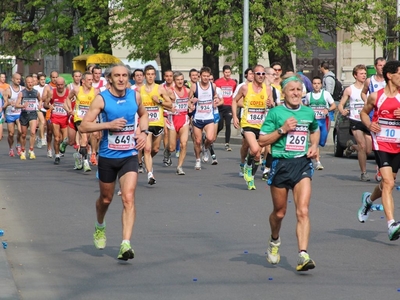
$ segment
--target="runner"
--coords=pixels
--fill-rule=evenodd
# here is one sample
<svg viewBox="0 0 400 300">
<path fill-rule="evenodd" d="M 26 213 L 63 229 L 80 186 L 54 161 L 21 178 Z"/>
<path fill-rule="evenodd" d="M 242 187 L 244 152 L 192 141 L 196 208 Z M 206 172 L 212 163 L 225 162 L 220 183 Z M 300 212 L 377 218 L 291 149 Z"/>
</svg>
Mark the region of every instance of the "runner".
<svg viewBox="0 0 400 300">
<path fill-rule="evenodd" d="M 54 146 L 55 159 L 54 164 L 58 165 L 60 162 L 60 145 L 62 141 L 67 138 L 68 117 L 68 113 L 64 108 L 64 104 L 67 97 L 68 97 L 69 91 L 66 87 L 64 78 L 60 77 L 56 80 L 57 87 L 53 90 L 53 94 L 51 99 L 46 99 L 45 107 L 51 111 L 51 116 L 50 120 L 54 137 L 54 141 L 53 148 Z M 65 153 L 65 147 L 64 150 Z"/>
<path fill-rule="evenodd" d="M 152 185 L 156 183 L 156 180 L 153 173 L 153 157 L 158 153 L 164 127 L 164 117 L 163 112 L 165 108 L 172 109 L 172 103 L 165 88 L 155 83 L 156 71 L 153 65 L 147 65 L 144 70 L 146 84 L 141 87 L 140 92 L 142 102 L 148 113 L 149 127 L 149 132 L 144 150 L 144 158 L 145 164 L 148 174 L 148 184 Z"/>
<path fill-rule="evenodd" d="M 370 180 L 366 170 L 366 164 L 367 156 L 372 150 L 371 138 L 369 129 L 360 121 L 360 113 L 363 108 L 365 103 L 361 98 L 361 94 L 366 78 L 366 67 L 363 65 L 356 65 L 353 70 L 353 76 L 356 80 L 356 82 L 345 89 L 341 100 L 338 107 L 340 113 L 344 116 L 349 115 L 351 132 L 355 139 L 357 144 L 354 144 L 353 140 L 348 140 L 346 146 L 345 154 L 348 158 L 354 151 L 357 151 L 359 166 L 360 166 L 361 174 L 360 180 L 365 182 Z M 349 109 L 345 108 L 345 104 L 349 99 Z"/>
<path fill-rule="evenodd" d="M 315 268 L 315 264 L 307 252 L 310 231 L 309 206 L 311 195 L 311 181 L 313 170 L 311 158 L 315 157 L 319 140 L 319 128 L 312 109 L 302 105 L 302 81 L 300 76 L 293 76 L 284 77 L 282 83 L 282 90 L 284 97 L 284 104 L 276 107 L 269 112 L 260 131 L 259 145 L 262 147 L 270 144 L 273 160 L 271 174 L 267 182 L 270 186 L 273 205 L 273 211 L 269 217 L 271 232 L 267 250 L 267 259 L 270 264 L 277 264 L 280 260 L 279 247 L 281 246 L 280 233 L 281 224 L 287 210 L 288 194 L 289 189 L 293 189 L 293 197 L 296 209 L 297 224 L 296 231 L 299 252 L 296 271 L 305 271 Z M 308 146 L 309 137 L 311 142 Z"/>
<path fill-rule="evenodd" d="M 362 205 L 358 212 L 358 220 L 363 223 L 368 219 L 373 202 L 379 198 L 382 198 L 382 202 L 387 222 L 389 240 L 394 241 L 400 237 L 400 222 L 396 222 L 394 218 L 394 208 L 393 191 L 395 184 L 396 175 L 400 166 L 400 149 L 399 145 L 400 139 L 400 110 L 399 106 L 400 96 L 400 61 L 388 61 L 383 68 L 383 73 L 386 83 L 386 87 L 370 94 L 366 104 L 361 112 L 361 119 L 363 123 L 371 132 L 376 162 L 382 177 L 382 181 L 376 186 L 372 193 L 364 192 L 361 199 Z M 371 111 L 374 111 L 372 122 L 371 121 L 369 115 Z"/>
<path fill-rule="evenodd" d="M 172 165 L 172 161 L 170 157 L 169 146 L 168 147 L 169 139 L 169 127 L 171 127 L 169 116 L 172 113 L 168 112 L 170 111 L 164 110 L 164 128 L 163 139 L 164 151 L 163 156 L 164 154 L 163 162 L 166 167 L 170 166 Z M 165 89 L 167 92 L 172 102 L 176 101 L 175 100 L 175 95 L 173 89 L 174 85 L 173 72 L 172 70 L 168 70 L 164 72 L 164 82 L 162 85 Z"/>
<path fill-rule="evenodd" d="M 258 143 L 259 133 L 268 109 L 273 107 L 273 102 L 271 88 L 268 88 L 264 82 L 265 78 L 265 68 L 261 65 L 257 65 L 253 68 L 254 78 L 253 82 L 241 86 L 232 103 L 232 111 L 236 112 L 238 102 L 243 98 L 243 115 L 240 121 L 240 126 L 242 129 L 242 134 L 249 148 L 247 156 L 247 162 L 244 168 L 244 179 L 246 182 L 248 190 L 255 190 L 254 176 L 256 173 L 260 162 L 261 148 Z M 235 113 L 233 116 L 233 123 L 235 128 L 239 128 L 239 119 Z"/>
<path fill-rule="evenodd" d="M 330 93 L 322 89 L 322 80 L 319 76 L 315 76 L 312 81 L 313 91 L 306 94 L 305 104 L 311 107 L 315 113 L 316 118 L 319 126 L 320 133 L 320 137 L 319 146 L 324 147 L 326 143 L 328 136 L 328 125 L 330 121 L 329 116 L 329 112 L 336 110 L 336 105 Z M 324 168 L 320 161 L 320 151 L 318 147 L 317 150 L 316 160 L 314 168 L 317 170 L 323 170 Z"/>
<path fill-rule="evenodd" d="M 215 84 L 209 82 L 209 77 L 211 74 L 211 69 L 208 67 L 202 67 L 200 71 L 200 81 L 191 86 L 189 98 L 191 99 L 189 109 L 195 109 L 192 113 L 193 118 L 192 123 L 194 150 L 196 159 L 195 168 L 197 170 L 201 170 L 201 162 L 200 153 L 203 153 L 203 161 L 207 162 L 209 159 L 208 149 L 215 139 L 214 116 L 214 109 L 219 100 L 218 96 L 216 93 L 216 88 Z M 205 132 L 205 140 L 202 147 L 202 137 L 203 129 Z M 193 105 L 194 103 L 194 107 L 190 107 Z"/>
<path fill-rule="evenodd" d="M 5 121 L 5 114 L 6 106 L 3 97 L 3 95 L 0 91 L 0 130 L 0 141 L 2 140 L 3 136 L 3 124 Z"/>
<path fill-rule="evenodd" d="M 135 194 L 138 176 L 137 171 L 138 166 L 137 151 L 144 148 L 146 141 L 146 134 L 148 126 L 148 120 L 147 113 L 141 102 L 140 94 L 126 87 L 129 76 L 128 69 L 122 64 L 111 67 L 111 72 L 108 78 L 111 88 L 96 96 L 83 120 L 79 127 L 80 131 L 85 134 L 102 130 L 103 132 L 99 150 L 99 162 L 98 166 L 99 176 L 100 195 L 96 203 L 97 220 L 95 224 L 94 244 L 97 249 L 104 249 L 106 245 L 106 236 L 105 231 L 106 227 L 105 216 L 114 194 L 116 180 L 119 179 L 122 195 L 123 210 L 122 215 L 122 241 L 117 259 L 126 261 L 134 258 L 134 252 L 130 244 L 136 214 L 135 205 Z M 136 112 L 140 118 L 140 126 L 136 128 Z M 100 123 L 94 122 L 100 114 Z"/>
<path fill-rule="evenodd" d="M 144 85 L 144 73 L 142 69 L 137 69 L 133 72 L 132 76 L 135 82 L 135 84 L 131 86 L 131 89 L 136 91 L 140 92 L 140 88 Z M 142 173 L 144 172 L 142 160 L 143 160 L 143 150 L 142 150 L 138 152 L 138 160 L 139 162 L 138 173 Z"/>
<path fill-rule="evenodd" d="M 20 160 L 26 160 L 26 153 L 25 149 L 26 143 L 26 138 L 28 127 L 30 127 L 29 154 L 29 159 L 36 159 L 34 151 L 34 146 L 36 138 L 36 132 L 38 115 L 37 110 L 40 105 L 41 99 L 39 93 L 33 88 L 34 84 L 33 76 L 27 76 L 25 80 L 26 88 L 19 93 L 15 108 L 21 109 L 21 113 L 19 118 L 21 127 L 21 149 Z"/>
<path fill-rule="evenodd" d="M 17 143 L 16 148 L 18 157 L 21 153 L 21 129 L 19 117 L 22 110 L 15 107 L 17 99 L 19 94 L 24 88 L 20 85 L 21 79 L 21 75 L 15 72 L 12 77 L 12 82 L 9 88 L 3 92 L 3 97 L 6 108 L 5 114 L 6 116 L 5 122 L 7 123 L 8 134 L 9 154 L 10 158 L 15 156 L 13 148 L 14 140 L 15 126 L 17 126 Z"/>
<path fill-rule="evenodd" d="M 217 138 L 218 132 L 218 125 L 220 121 L 219 106 L 223 105 L 223 103 L 224 103 L 222 90 L 218 87 L 216 87 L 216 96 L 217 94 L 219 100 L 215 105 L 213 110 L 214 118 L 214 133 L 215 131 L 214 142 Z M 218 161 L 214 150 L 214 144 L 211 144 L 209 148 L 210 153 L 211 155 L 212 161 L 211 165 L 217 165 Z M 213 74 L 210 74 L 209 81 L 213 84 L 214 80 Z M 205 139 L 205 135 L 203 132 L 203 140 Z M 204 155 L 203 158 L 204 160 Z"/>
<path fill-rule="evenodd" d="M 39 136 L 37 140 L 37 148 L 41 149 L 43 145 L 47 145 L 47 141 L 45 137 L 45 133 L 46 121 L 45 117 L 46 115 L 46 110 L 43 106 L 44 103 L 43 103 L 45 99 L 43 97 L 44 89 L 46 85 L 46 75 L 41 73 L 38 77 L 38 84 L 34 86 L 34 89 L 38 91 L 40 97 L 41 97 L 42 101 L 38 111 L 39 129 Z"/>
<path fill-rule="evenodd" d="M 82 86 L 70 91 L 68 96 L 65 102 L 65 109 L 70 115 L 72 112 L 72 105 L 71 100 L 76 96 L 75 104 L 75 108 L 73 112 L 74 116 L 74 121 L 76 132 L 78 130 L 83 118 L 88 111 L 91 103 L 94 99 L 97 94 L 98 94 L 98 90 L 92 87 L 93 74 L 86 72 L 82 76 Z M 79 169 L 83 168 L 84 172 L 88 172 L 92 170 L 89 165 L 88 156 L 88 148 L 87 150 L 89 136 L 85 133 L 79 132 L 79 138 L 80 142 L 79 151 L 80 156 L 74 154 L 75 162 L 75 166 Z"/>
<path fill-rule="evenodd" d="M 1 72 L 0 75 L 0 93 L 2 93 L 8 89 L 9 89 L 10 85 L 6 82 L 6 73 Z"/>
</svg>

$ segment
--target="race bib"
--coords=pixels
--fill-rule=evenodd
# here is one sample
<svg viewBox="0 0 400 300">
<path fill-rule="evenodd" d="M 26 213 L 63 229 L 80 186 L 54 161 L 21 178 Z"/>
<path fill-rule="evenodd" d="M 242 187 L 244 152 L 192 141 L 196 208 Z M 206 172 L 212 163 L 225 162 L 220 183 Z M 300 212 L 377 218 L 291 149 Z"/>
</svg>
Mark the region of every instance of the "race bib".
<svg viewBox="0 0 400 300">
<path fill-rule="evenodd" d="M 247 119 L 247 123 L 252 124 L 262 124 L 266 115 L 266 113 L 265 109 L 259 108 L 249 108 L 248 110 Z"/>
<path fill-rule="evenodd" d="M 151 107 L 146 107 L 146 109 L 148 113 L 148 118 L 149 122 L 155 122 L 160 120 L 160 114 L 159 107 L 157 106 L 149 106 Z"/>
<path fill-rule="evenodd" d="M 222 92 L 222 96 L 223 98 L 227 98 L 232 96 L 232 87 L 228 86 L 229 87 L 223 87 L 221 88 Z"/>
<path fill-rule="evenodd" d="M 23 109 L 26 111 L 35 111 L 37 108 L 37 103 L 36 99 L 24 99 L 24 106 L 26 102 L 27 103 L 29 104 Z"/>
<path fill-rule="evenodd" d="M 185 99 L 176 99 L 175 106 L 176 111 L 179 113 L 187 112 L 188 108 L 188 100 L 187 98 Z"/>
<path fill-rule="evenodd" d="M 52 112 L 53 115 L 63 116 L 67 116 L 67 113 L 63 107 L 63 103 L 57 102 L 54 103 L 54 108 Z"/>
<path fill-rule="evenodd" d="M 318 120 L 319 119 L 325 119 L 326 117 L 325 113 L 324 115 L 324 110 L 327 108 L 323 106 L 315 106 L 317 107 L 312 107 L 312 110 L 313 108 L 315 114 L 315 118 Z"/>
<path fill-rule="evenodd" d="M 353 105 L 351 108 L 350 115 L 355 119 L 360 120 L 360 114 L 364 106 L 364 105 L 363 101 L 362 103 L 358 103 Z"/>
<path fill-rule="evenodd" d="M 89 106 L 84 106 L 80 105 L 78 109 L 78 118 L 79 118 L 83 119 L 84 117 L 87 113 L 89 109 Z"/>
<path fill-rule="evenodd" d="M 288 132 L 286 140 L 286 144 L 285 149 L 287 151 L 305 151 L 308 140 L 308 126 L 298 124 L 295 130 Z"/>
<path fill-rule="evenodd" d="M 108 148 L 112 150 L 131 150 L 135 148 L 135 126 L 133 125 L 126 125 L 123 129 L 119 131 L 115 131 L 109 130 L 108 135 Z"/>
<path fill-rule="evenodd" d="M 198 101 L 198 104 L 196 110 L 199 113 L 204 114 L 208 114 L 212 112 L 213 105 L 211 99 L 210 101 L 206 100 L 207 101 Z"/>
<path fill-rule="evenodd" d="M 378 123 L 380 124 L 381 130 L 380 132 L 376 134 L 377 140 L 378 142 L 395 143 L 400 143 L 400 120 L 386 119 L 379 119 Z"/>
</svg>

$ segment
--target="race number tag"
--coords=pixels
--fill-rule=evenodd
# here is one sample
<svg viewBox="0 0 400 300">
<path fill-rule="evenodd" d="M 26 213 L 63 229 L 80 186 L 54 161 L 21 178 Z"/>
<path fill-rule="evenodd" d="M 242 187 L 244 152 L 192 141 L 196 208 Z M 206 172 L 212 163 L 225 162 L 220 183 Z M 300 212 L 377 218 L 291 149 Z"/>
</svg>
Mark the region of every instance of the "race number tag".
<svg viewBox="0 0 400 300">
<path fill-rule="evenodd" d="M 188 98 L 183 98 L 185 99 L 176 99 L 175 106 L 176 112 L 179 113 L 187 112 L 188 108 Z"/>
<path fill-rule="evenodd" d="M 160 114 L 159 107 L 157 106 L 147 106 L 146 109 L 148 113 L 148 121 L 151 122 L 155 122 L 160 120 Z"/>
<path fill-rule="evenodd" d="M 378 123 L 380 124 L 381 130 L 380 132 L 376 134 L 377 140 L 378 142 L 395 143 L 400 143 L 400 120 L 386 119 L 379 119 Z"/>
<path fill-rule="evenodd" d="M 266 112 L 265 109 L 261 108 L 249 108 L 248 110 L 247 119 L 247 123 L 252 124 L 262 124 L 264 121 L 264 117 L 266 116 Z"/>
<path fill-rule="evenodd" d="M 113 131 L 109 130 L 108 135 L 108 148 L 112 150 L 130 150 L 134 149 L 135 145 L 135 141 L 134 137 L 135 133 L 135 126 L 133 125 L 126 125 L 122 130 L 118 131 Z"/>
<path fill-rule="evenodd" d="M 232 92 L 232 87 L 228 86 L 226 87 L 221 87 L 222 93 L 222 97 L 225 98 L 231 97 L 233 93 Z"/>
<path fill-rule="evenodd" d="M 327 108 L 323 106 L 318 106 L 316 107 L 312 107 L 315 113 L 315 117 L 317 120 L 320 119 L 325 119 L 326 117 L 325 113 L 324 115 L 324 110 Z"/>
<path fill-rule="evenodd" d="M 67 116 L 67 113 L 63 107 L 63 103 L 57 102 L 54 103 L 54 108 L 52 112 L 53 115 L 63 116 Z"/>
<path fill-rule="evenodd" d="M 198 113 L 203 114 L 208 114 L 212 112 L 213 104 L 212 100 L 199 100 L 197 104 L 197 108 L 196 109 Z"/>
<path fill-rule="evenodd" d="M 360 114 L 364 106 L 364 102 L 360 103 L 355 103 L 351 109 L 351 117 L 352 115 L 355 119 L 360 120 Z"/>
<path fill-rule="evenodd" d="M 80 105 L 78 109 L 78 118 L 84 118 L 84 117 L 88 111 L 89 110 L 89 106 L 84 106 Z"/>
<path fill-rule="evenodd" d="M 27 103 L 29 104 L 25 107 L 25 111 L 35 111 L 37 107 L 36 103 L 37 103 L 36 99 L 24 99 L 24 104 Z"/>
<path fill-rule="evenodd" d="M 306 125 L 302 125 L 298 124 L 295 130 L 288 132 L 286 139 L 286 143 L 285 150 L 288 151 L 305 151 L 308 140 L 308 126 Z"/>
</svg>

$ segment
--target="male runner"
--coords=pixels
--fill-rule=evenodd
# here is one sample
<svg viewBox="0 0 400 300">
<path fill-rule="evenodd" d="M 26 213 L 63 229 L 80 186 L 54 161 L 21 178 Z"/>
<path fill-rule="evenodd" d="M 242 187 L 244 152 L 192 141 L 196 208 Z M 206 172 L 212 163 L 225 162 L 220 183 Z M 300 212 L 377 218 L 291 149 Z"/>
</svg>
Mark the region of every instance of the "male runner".
<svg viewBox="0 0 400 300">
<path fill-rule="evenodd" d="M 168 112 L 170 111 L 164 110 L 164 130 L 163 137 L 164 151 L 163 155 L 164 155 L 163 161 L 164 165 L 168 167 L 172 165 L 172 161 L 170 158 L 169 145 L 168 147 L 169 137 L 169 127 L 171 127 L 169 116 L 172 113 Z M 173 103 L 175 100 L 175 95 L 173 90 L 174 88 L 174 83 L 173 72 L 172 70 L 168 70 L 164 72 L 164 83 L 161 85 L 164 87 L 168 94 L 168 95 Z"/>
<path fill-rule="evenodd" d="M 392 192 L 395 185 L 396 175 L 400 166 L 400 109 L 399 105 L 400 97 L 400 61 L 388 61 L 383 68 L 383 75 L 386 82 L 386 87 L 370 94 L 366 103 L 361 112 L 361 119 L 364 125 L 370 130 L 372 139 L 376 162 L 379 168 L 382 178 L 372 193 L 364 192 L 361 199 L 362 205 L 358 212 L 358 220 L 363 223 L 368 219 L 373 201 L 381 197 L 387 222 L 389 240 L 394 241 L 400 237 L 400 222 L 396 222 L 394 218 L 394 201 Z M 374 111 L 373 118 L 371 122 L 369 115 L 371 111 Z"/>
<path fill-rule="evenodd" d="M 296 271 L 305 271 L 315 268 L 315 264 L 307 252 L 310 230 L 310 222 L 308 213 L 311 194 L 311 179 L 313 170 L 311 158 L 315 157 L 319 140 L 319 130 L 314 111 L 310 108 L 302 105 L 302 96 L 303 84 L 300 76 L 293 75 L 288 77 L 284 77 L 282 83 L 282 90 L 284 97 L 284 104 L 276 107 L 269 112 L 260 131 L 259 143 L 261 147 L 271 144 L 271 153 L 273 157 L 271 172 L 268 182 L 270 186 L 273 205 L 273 210 L 269 218 L 271 230 L 271 236 L 268 243 L 267 254 L 268 263 L 277 264 L 280 260 L 279 248 L 281 244 L 279 235 L 282 221 L 286 213 L 289 188 L 293 190 L 293 196 L 296 209 L 297 224 L 296 231 L 299 252 Z M 310 139 L 311 145 L 307 144 Z"/>
<path fill-rule="evenodd" d="M 46 85 L 46 76 L 45 74 L 42 74 L 38 75 L 38 84 L 34 86 L 34 89 L 37 90 L 42 100 L 41 104 L 38 111 L 39 129 L 39 136 L 37 140 L 37 148 L 41 149 L 43 145 L 47 145 L 47 141 L 44 134 L 46 125 L 46 121 L 45 117 L 46 113 L 46 109 L 43 106 L 45 100 L 43 97 L 44 89 Z"/>
<path fill-rule="evenodd" d="M 37 159 L 33 150 L 36 138 L 36 132 L 38 115 L 37 111 L 41 100 L 40 96 L 37 90 L 33 89 L 34 81 L 32 76 L 27 76 L 25 79 L 26 88 L 19 93 L 15 107 L 21 109 L 21 113 L 19 118 L 21 127 L 21 149 L 20 160 L 26 160 L 26 153 L 25 149 L 26 143 L 26 138 L 28 127 L 30 127 L 29 154 L 29 159 Z"/>
<path fill-rule="evenodd" d="M 97 249 L 104 249 L 106 245 L 105 224 L 105 216 L 114 194 L 115 184 L 118 177 L 121 189 L 123 206 L 122 219 L 122 241 L 117 258 L 124 261 L 134 258 L 134 252 L 130 243 L 135 220 L 135 194 L 138 176 L 137 171 L 138 165 L 137 152 L 144 148 L 146 141 L 146 134 L 148 126 L 148 120 L 147 113 L 141 102 L 140 94 L 126 87 L 129 77 L 128 69 L 122 64 L 111 67 L 108 78 L 111 88 L 96 96 L 78 129 L 85 134 L 102 130 L 103 132 L 100 144 L 98 168 L 99 177 L 100 195 L 96 203 L 97 220 L 95 224 L 94 244 Z M 136 128 L 136 113 L 140 118 L 140 126 Z M 97 123 L 95 121 L 99 114 L 101 122 Z"/>
<path fill-rule="evenodd" d="M 137 69 L 133 72 L 132 76 L 135 82 L 135 84 L 130 87 L 133 90 L 140 92 L 140 88 L 144 85 L 144 73 L 142 69 Z M 138 173 L 142 173 L 144 172 L 142 160 L 143 156 L 143 150 L 138 152 L 138 160 L 139 162 Z"/>
</svg>

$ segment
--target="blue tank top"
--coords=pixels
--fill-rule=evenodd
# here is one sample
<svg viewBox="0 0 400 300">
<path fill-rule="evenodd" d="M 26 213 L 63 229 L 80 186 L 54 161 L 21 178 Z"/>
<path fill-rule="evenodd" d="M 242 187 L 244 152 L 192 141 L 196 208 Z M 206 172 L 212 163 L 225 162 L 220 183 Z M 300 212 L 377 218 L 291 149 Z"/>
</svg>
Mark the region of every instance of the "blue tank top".
<svg viewBox="0 0 400 300">
<path fill-rule="evenodd" d="M 130 89 L 126 89 L 124 97 L 117 97 L 113 95 L 107 90 L 100 93 L 104 101 L 104 108 L 100 115 L 100 122 L 109 122 L 122 117 L 127 121 L 126 125 L 123 129 L 118 131 L 110 130 L 103 130 L 103 134 L 100 143 L 99 152 L 99 156 L 107 158 L 125 158 L 133 155 L 137 155 L 135 136 L 136 124 L 136 115 L 138 108 L 136 97 L 136 92 Z"/>
</svg>

